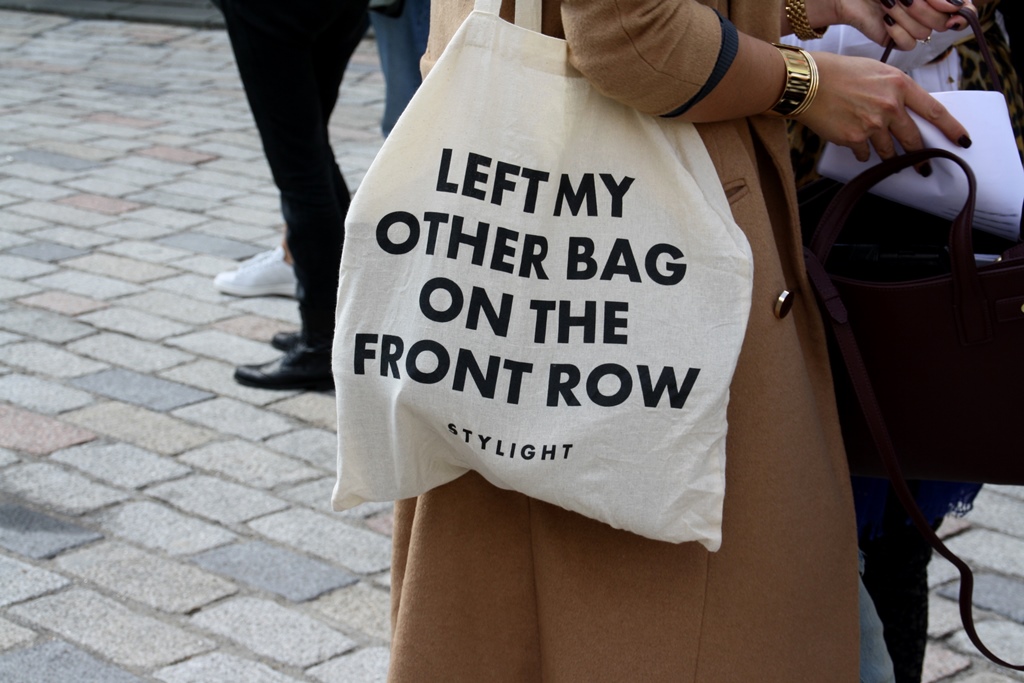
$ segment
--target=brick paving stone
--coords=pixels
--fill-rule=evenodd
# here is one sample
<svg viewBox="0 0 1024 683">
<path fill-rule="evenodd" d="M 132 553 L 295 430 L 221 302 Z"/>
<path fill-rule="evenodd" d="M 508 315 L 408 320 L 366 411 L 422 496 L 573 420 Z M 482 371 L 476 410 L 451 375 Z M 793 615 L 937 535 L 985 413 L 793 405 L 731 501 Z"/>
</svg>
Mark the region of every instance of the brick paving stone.
<svg viewBox="0 0 1024 683">
<path fill-rule="evenodd" d="M 16 464 L 4 470 L 4 476 L 0 483 L 0 491 L 21 497 L 26 500 L 69 515 L 80 515 L 126 499 L 127 495 L 123 492 L 91 481 L 85 477 L 65 470 L 53 464 L 40 462 Z"/>
<path fill-rule="evenodd" d="M 15 299 L 35 294 L 40 291 L 39 287 L 15 280 L 0 277 L 0 300 Z"/>
<path fill-rule="evenodd" d="M 188 332 L 192 327 L 171 320 L 130 308 L 117 306 L 110 307 L 87 315 L 82 315 L 77 319 L 101 329 L 117 332 L 151 341 L 156 341 L 172 336 L 180 335 Z"/>
<path fill-rule="evenodd" d="M 62 140 L 42 140 L 32 144 L 36 150 L 51 152 L 91 162 L 101 162 L 109 160 L 117 156 L 114 152 L 95 146 Z M 63 128 L 62 132 L 72 132 L 67 128 Z M 89 135 L 82 133 L 85 137 Z"/>
<path fill-rule="evenodd" d="M 212 327 L 218 330 L 234 336 L 239 336 L 266 344 L 277 332 L 294 332 L 298 329 L 283 326 L 277 321 L 253 315 L 242 315 L 237 317 L 217 322 Z"/>
<path fill-rule="evenodd" d="M 86 359 L 66 351 L 60 348 L 39 342 L 21 342 L 0 347 L 0 362 L 16 367 L 52 377 L 68 378 L 102 370 L 109 366 L 105 364 Z"/>
<path fill-rule="evenodd" d="M 19 459 L 15 453 L 4 448 L 0 448 L 0 467 L 4 467 L 19 461 Z"/>
<path fill-rule="evenodd" d="M 9 613 L 43 628 L 53 631 L 64 638 L 96 652 L 122 666 L 150 668 L 163 666 L 212 649 L 215 643 L 179 628 L 129 610 L 117 602 L 90 590 L 76 588 L 53 596 L 44 597 L 10 608 Z"/>
<path fill-rule="evenodd" d="M 161 190 L 166 192 L 173 193 L 220 202 L 239 196 L 243 192 L 233 188 L 188 180 L 180 180 L 180 181 L 162 186 Z"/>
<path fill-rule="evenodd" d="M 959 610 L 959 605 L 956 599 L 952 600 L 945 599 L 933 592 L 929 597 L 928 628 L 928 634 L 930 638 L 942 638 L 962 628 L 962 622 Z M 985 616 L 979 613 L 975 618 L 980 620 Z"/>
<path fill-rule="evenodd" d="M 140 185 L 132 184 L 95 177 L 85 177 L 66 182 L 65 186 L 81 192 L 96 195 L 104 195 L 108 197 L 122 197 L 140 191 Z"/>
<path fill-rule="evenodd" d="M 166 122 L 163 120 L 142 118 L 129 116 L 116 112 L 99 112 L 89 115 L 85 120 L 122 126 L 126 126 L 131 128 L 148 129 L 160 125 Z"/>
<path fill-rule="evenodd" d="M 957 680 L 963 683 L 1013 683 L 1013 680 L 1021 680 L 1020 678 L 1012 679 L 1005 676 L 989 672 L 982 672 Z"/>
<path fill-rule="evenodd" d="M 106 197 L 99 195 L 82 193 L 55 200 L 59 203 L 78 208 L 108 215 L 117 215 L 140 208 L 140 204 L 111 197 Z M 109 157 L 115 154 L 107 152 Z"/>
<path fill-rule="evenodd" d="M 116 400 L 141 406 L 152 410 L 164 412 L 187 405 L 213 398 L 213 394 L 195 389 L 182 384 L 122 369 L 110 369 L 72 380 L 72 384 L 78 387 Z"/>
<path fill-rule="evenodd" d="M 83 255 L 89 252 L 85 250 L 50 242 L 36 241 L 10 249 L 9 253 L 37 261 L 54 262 Z"/>
<path fill-rule="evenodd" d="M 107 534 L 156 550 L 162 551 L 174 556 L 191 555 L 235 541 L 237 535 L 221 527 L 181 513 L 151 501 L 125 503 L 96 513 L 93 518 Z"/>
<path fill-rule="evenodd" d="M 983 643 L 997 656 L 1009 662 L 1018 663 L 1024 662 L 1024 626 L 1009 621 L 999 620 L 993 620 L 976 623 L 977 634 Z M 946 642 L 961 653 L 973 655 L 979 655 L 978 651 L 963 631 L 954 635 Z"/>
<path fill-rule="evenodd" d="M 336 590 L 312 602 L 311 607 L 325 616 L 349 629 L 354 629 L 385 642 L 390 641 L 390 596 L 388 592 L 375 587 L 365 582 L 358 582 Z"/>
<path fill-rule="evenodd" d="M 227 683 L 300 683 L 299 680 L 278 672 L 263 664 L 228 654 L 217 652 L 206 655 L 202 655 L 157 671 L 151 675 L 164 683 L 202 683 L 206 682 Z M 340 682 L 348 679 L 335 679 Z"/>
<path fill-rule="evenodd" d="M 204 475 L 193 475 L 175 481 L 157 485 L 146 490 L 147 494 L 183 510 L 200 516 L 210 520 L 227 524 L 236 524 L 278 511 L 288 507 L 286 502 L 259 490 Z"/>
<path fill-rule="evenodd" d="M 1024 486 L 994 485 L 986 485 L 983 491 L 994 493 L 998 493 L 1002 495 L 1014 497 L 1020 500 L 1024 500 Z"/>
<path fill-rule="evenodd" d="M 112 485 L 128 489 L 136 489 L 156 483 L 184 476 L 192 472 L 190 468 L 173 459 L 159 456 L 149 451 L 124 443 L 102 443 L 94 441 L 82 445 L 56 451 L 49 456 L 49 460 L 66 464 Z"/>
<path fill-rule="evenodd" d="M 17 646 L 31 642 L 37 636 L 34 632 L 24 628 L 2 618 L 0 618 L 0 653 Z M 0 673 L 3 672 L 3 663 L 2 654 L 0 654 Z"/>
<path fill-rule="evenodd" d="M 79 428 L 51 418 L 10 406 L 0 405 L 0 446 L 39 455 L 44 455 L 59 449 L 94 439 L 96 435 L 87 429 Z"/>
<path fill-rule="evenodd" d="M 323 623 L 305 615 L 288 609 L 268 600 L 240 596 L 203 610 L 192 617 L 192 623 L 241 644 L 257 654 L 288 665 L 306 667 L 314 665 L 354 648 L 357 643 Z"/>
<path fill-rule="evenodd" d="M 52 415 L 82 407 L 93 402 L 93 397 L 87 393 L 56 383 L 33 377 L 13 373 L 0 378 L 0 400 L 4 400 L 34 412 Z"/>
<path fill-rule="evenodd" d="M 1024 581 L 987 573 L 975 573 L 975 582 L 973 596 L 973 603 L 976 608 L 995 612 L 1024 625 Z M 959 584 L 951 584 L 939 588 L 938 594 L 955 601 L 959 595 Z"/>
<path fill-rule="evenodd" d="M 124 298 L 119 303 L 147 312 L 159 312 L 162 316 L 185 323 L 195 325 L 205 325 L 235 315 L 233 311 L 225 307 L 200 302 L 195 299 L 167 292 L 151 291 L 142 294 Z"/>
<path fill-rule="evenodd" d="M 6 278 L 15 279 L 26 279 L 50 273 L 56 270 L 56 267 L 51 264 L 33 259 L 7 254 L 0 254 L 0 270 Z"/>
<path fill-rule="evenodd" d="M 177 228 L 170 226 L 137 220 L 129 220 L 122 217 L 106 225 L 96 228 L 97 232 L 113 238 L 128 238 L 136 240 L 159 238 L 176 232 Z M 114 248 L 117 243 L 107 243 L 103 248 Z"/>
<path fill-rule="evenodd" d="M 249 527 L 266 538 L 338 564 L 359 574 L 370 574 L 386 570 L 390 566 L 391 540 L 376 533 L 357 528 L 347 523 L 324 514 L 304 509 L 290 509 L 257 519 L 249 523 Z"/>
<path fill-rule="evenodd" d="M 173 455 L 207 443 L 217 438 L 215 432 L 185 423 L 168 415 L 120 402 L 111 401 L 94 405 L 62 415 L 63 419 L 86 428 L 164 455 Z"/>
<path fill-rule="evenodd" d="M 342 681 L 346 683 L 378 683 L 386 679 L 389 663 L 389 652 L 387 647 L 370 647 L 361 649 L 351 654 L 344 655 L 317 666 L 310 668 L 306 673 L 324 683 L 334 683 Z"/>
<path fill-rule="evenodd" d="M 331 512 L 331 497 L 336 479 L 335 475 L 329 475 L 316 480 L 278 491 L 277 495 L 290 501 L 301 504 L 321 512 Z"/>
<path fill-rule="evenodd" d="M 140 150 L 136 153 L 143 155 L 166 161 L 183 164 L 198 164 L 216 159 L 217 155 L 194 151 L 187 149 L 167 147 L 159 145 Z"/>
<path fill-rule="evenodd" d="M 47 183 L 43 183 L 17 178 L 5 178 L 0 180 L 0 192 L 10 194 L 22 199 L 45 200 L 52 200 L 67 196 L 74 193 L 65 188 Z"/>
<path fill-rule="evenodd" d="M 50 223 L 38 219 L 27 216 L 21 216 L 5 213 L 4 220 L 4 230 L 13 233 L 29 233 L 47 227 Z M 9 170 L 9 167 L 4 167 L 5 172 Z"/>
<path fill-rule="evenodd" d="M 206 359 L 202 359 L 159 373 L 162 377 L 194 386 L 220 395 L 237 399 L 258 406 L 265 405 L 297 393 L 292 391 L 276 392 L 246 387 L 235 382 L 233 378 L 234 366 Z"/>
<path fill-rule="evenodd" d="M 305 421 L 315 426 L 334 431 L 337 425 L 337 406 L 334 392 L 306 392 L 273 404 L 273 410 Z"/>
<path fill-rule="evenodd" d="M 307 428 L 296 430 L 280 436 L 275 436 L 266 440 L 266 445 L 275 451 L 303 460 L 312 465 L 333 472 L 337 469 L 338 461 L 338 436 L 332 430 Z"/>
<path fill-rule="evenodd" d="M 78 172 L 71 172 L 59 170 L 49 167 L 26 163 L 9 163 L 4 166 L 4 173 L 12 177 L 38 181 L 38 182 L 55 184 L 72 179 L 78 176 Z"/>
<path fill-rule="evenodd" d="M 929 588 L 933 589 L 952 580 L 958 580 L 960 576 L 957 568 L 943 558 L 933 554 L 933 559 L 927 566 L 928 582 Z"/>
<path fill-rule="evenodd" d="M 344 511 L 340 511 L 332 513 L 340 518 L 354 520 L 365 520 L 384 513 L 389 513 L 393 511 L 394 502 L 388 501 L 382 502 L 366 502 Z"/>
<path fill-rule="evenodd" d="M 135 339 L 121 334 L 103 332 L 67 345 L 68 350 L 96 359 L 144 373 L 159 371 L 192 360 L 193 356 L 174 349 L 170 349 L 162 345 Z"/>
<path fill-rule="evenodd" d="M 251 442 L 236 439 L 236 440 L 217 442 L 183 454 L 176 459 L 180 462 L 187 463 L 197 468 L 222 474 L 241 483 L 259 488 L 268 489 L 284 484 L 292 484 L 319 476 L 320 472 L 307 466 L 299 461 L 279 455 Z"/>
<path fill-rule="evenodd" d="M 264 250 L 262 248 L 234 240 L 204 234 L 195 232 L 178 234 L 160 238 L 159 242 L 164 245 L 206 254 L 232 259 L 246 259 Z"/>
<path fill-rule="evenodd" d="M 71 320 L 64 316 L 37 309 L 13 310 L 0 313 L 0 328 L 26 335 L 30 335 L 49 342 L 61 343 L 89 336 L 95 333 L 95 329 L 90 326 Z"/>
<path fill-rule="evenodd" d="M 11 232 L 3 231 L 0 234 L 0 250 L 9 250 L 9 252 L 15 255 L 15 250 L 25 245 L 33 243 L 30 237 Z M 14 202 L 15 200 L 7 195 L 0 193 L 0 207 Z M 33 257 L 26 255 L 29 259 Z M 17 255 L 23 255 L 25 254 L 16 254 Z"/>
<path fill-rule="evenodd" d="M 47 166 L 68 171 L 79 171 L 91 169 L 98 164 L 94 161 L 82 159 L 58 153 L 28 149 L 9 155 L 14 159 L 21 162 Z"/>
<path fill-rule="evenodd" d="M 80 229 L 76 227 L 59 226 L 41 229 L 33 234 L 37 239 L 46 240 L 77 248 L 89 249 L 111 243 L 111 239 L 95 229 Z M 83 226 L 87 228 L 98 228 L 105 224 L 114 222 L 116 219 L 109 217 L 88 220 L 95 225 Z M 51 221 L 58 223 L 65 223 L 59 217 Z M 76 211 L 69 208 L 64 208 L 66 212 Z M 77 211 L 76 214 L 86 214 L 86 212 Z M 102 220 L 102 223 L 96 222 Z"/>
<path fill-rule="evenodd" d="M 971 663 L 970 659 L 934 643 L 929 643 L 926 648 L 922 676 L 922 683 L 932 683 L 953 675 L 970 667 Z"/>
<path fill-rule="evenodd" d="M 75 294 L 70 294 L 66 292 L 44 292 L 20 299 L 16 302 L 37 308 L 44 308 L 54 312 L 73 316 L 104 308 L 111 304 Z"/>
<path fill-rule="evenodd" d="M 205 569 L 231 578 L 252 587 L 274 593 L 294 602 L 303 602 L 357 582 L 356 577 L 325 563 L 258 541 L 233 544 L 214 549 L 193 558 L 194 562 Z"/>
<path fill-rule="evenodd" d="M 1024 540 L 1014 538 L 986 530 L 977 529 L 964 533 L 946 542 L 947 547 L 971 565 L 975 572 L 984 567 L 1005 574 L 1018 577 L 1024 577 Z"/>
<path fill-rule="evenodd" d="M 102 248 L 105 252 L 133 259 L 154 263 L 163 263 L 190 256 L 191 252 L 145 241 L 125 240 Z"/>
<path fill-rule="evenodd" d="M 234 299 L 230 295 L 224 294 L 218 291 L 213 287 L 211 278 L 190 273 L 165 278 L 152 283 L 153 287 L 160 290 L 173 293 L 209 303 L 220 304 L 230 303 Z"/>
<path fill-rule="evenodd" d="M 97 585 L 111 594 L 130 599 L 168 613 L 187 613 L 237 592 L 236 585 L 192 565 L 169 560 L 118 542 L 104 542 L 64 554 L 54 562 L 61 571 Z"/>
<path fill-rule="evenodd" d="M 139 293 L 144 290 L 137 285 L 107 277 L 76 271 L 62 271 L 34 279 L 33 284 L 38 286 L 62 291 L 81 296 L 86 296 L 94 299 L 103 300 Z"/>
<path fill-rule="evenodd" d="M 293 327 L 298 327 L 299 323 L 298 307 L 294 299 L 283 297 L 262 297 L 242 299 L 234 302 L 229 306 L 237 312 L 245 312 L 264 317 L 282 321 Z"/>
<path fill-rule="evenodd" d="M 267 411 L 230 398 L 218 397 L 211 400 L 177 409 L 172 412 L 174 416 L 200 424 L 225 434 L 232 434 L 252 440 L 259 440 L 291 430 L 295 427 L 290 421 Z"/>
<path fill-rule="evenodd" d="M 166 340 L 168 344 L 188 351 L 196 355 L 209 357 L 235 364 L 259 364 L 268 362 L 281 356 L 281 351 L 276 350 L 266 342 L 258 342 L 216 330 L 205 330 Z"/>
<path fill-rule="evenodd" d="M 217 205 L 216 201 L 166 192 L 161 189 L 149 189 L 126 195 L 126 199 L 142 204 L 158 206 L 164 209 L 172 209 L 193 214 L 205 214 Z"/>
<path fill-rule="evenodd" d="M 6 606 L 40 596 L 62 588 L 70 584 L 70 580 L 60 575 L 11 558 L 0 555 L 0 586 L 4 586 L 0 594 L 0 606 Z"/>
<path fill-rule="evenodd" d="M 1019 538 L 1024 540 L 1024 500 L 997 492 L 985 486 L 976 499 L 974 508 L 967 518 L 973 525 L 986 528 Z"/>
<path fill-rule="evenodd" d="M 178 229 L 188 228 L 204 222 L 205 218 L 181 211 L 159 207 L 150 207 L 134 211 L 124 216 L 131 219 L 155 224 L 169 228 Z M 178 246 L 171 243 L 169 246 Z"/>
<path fill-rule="evenodd" d="M 82 228 L 95 227 L 111 221 L 112 217 L 53 202 L 30 201 L 9 207 L 10 211 L 24 215 L 40 218 L 58 224 Z M 52 231 L 40 235 L 41 237 L 53 239 Z"/>
<path fill-rule="evenodd" d="M 78 270 L 140 284 L 176 275 L 176 270 L 152 263 L 101 253 L 94 253 L 64 261 L 62 265 Z"/>
<path fill-rule="evenodd" d="M 74 683 L 143 683 L 142 679 L 124 670 L 113 666 L 63 641 L 54 640 L 44 642 L 31 647 L 0 654 L 0 679 L 20 683 L 53 683 L 74 681 Z"/>
<path fill-rule="evenodd" d="M 38 559 L 46 559 L 65 551 L 101 539 L 102 535 L 96 532 L 13 503 L 0 504 L 0 547 L 27 557 Z"/>
</svg>

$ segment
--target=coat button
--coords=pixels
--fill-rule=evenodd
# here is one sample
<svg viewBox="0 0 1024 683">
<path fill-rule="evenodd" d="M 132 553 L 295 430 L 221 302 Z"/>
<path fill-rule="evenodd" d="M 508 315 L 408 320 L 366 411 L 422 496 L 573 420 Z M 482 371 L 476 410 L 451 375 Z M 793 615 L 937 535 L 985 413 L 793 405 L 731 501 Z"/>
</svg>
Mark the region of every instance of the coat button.
<svg viewBox="0 0 1024 683">
<path fill-rule="evenodd" d="M 795 298 L 792 292 L 787 290 L 783 290 L 775 301 L 774 308 L 774 314 L 776 318 L 781 319 L 787 316 L 791 309 Z"/>
</svg>

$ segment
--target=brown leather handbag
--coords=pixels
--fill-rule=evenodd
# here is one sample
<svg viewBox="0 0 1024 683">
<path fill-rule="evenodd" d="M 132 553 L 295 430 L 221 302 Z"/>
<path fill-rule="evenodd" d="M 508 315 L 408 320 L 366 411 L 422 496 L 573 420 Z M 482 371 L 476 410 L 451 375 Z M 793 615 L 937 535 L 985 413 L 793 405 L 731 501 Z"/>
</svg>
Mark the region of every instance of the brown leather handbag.
<svg viewBox="0 0 1024 683">
<path fill-rule="evenodd" d="M 955 565 L 961 574 L 960 609 L 965 632 L 982 654 L 1003 666 L 1024 672 L 1024 665 L 1012 665 L 993 654 L 979 639 L 972 618 L 973 576 L 968 566 L 940 540 L 916 504 L 905 478 L 1024 485 L 1024 437 L 1020 430 L 1024 399 L 1024 363 L 1019 362 L 1024 344 L 1024 244 L 971 235 L 976 186 L 970 167 L 953 153 L 934 149 L 906 154 L 873 166 L 840 188 L 803 192 L 801 209 L 805 221 L 827 202 L 804 254 L 811 282 L 830 330 L 837 397 L 851 473 L 886 477 L 916 527 L 935 550 Z M 885 177 L 928 159 L 946 159 L 959 165 L 968 176 L 969 194 L 963 209 L 945 230 L 940 220 L 867 194 L 870 188 Z M 980 266 L 975 255 L 976 243 L 986 242 L 986 250 L 998 249 L 999 260 Z"/>
</svg>

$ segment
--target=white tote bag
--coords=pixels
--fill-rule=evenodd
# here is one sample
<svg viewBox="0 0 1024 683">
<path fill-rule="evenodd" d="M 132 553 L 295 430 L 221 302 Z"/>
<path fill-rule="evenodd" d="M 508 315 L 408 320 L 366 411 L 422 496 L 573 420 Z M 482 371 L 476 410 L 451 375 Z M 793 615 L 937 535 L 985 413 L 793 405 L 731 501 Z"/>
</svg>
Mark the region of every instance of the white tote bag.
<svg viewBox="0 0 1024 683">
<path fill-rule="evenodd" d="M 393 129 L 356 193 L 347 217 L 333 362 L 338 406 L 339 474 L 332 505 L 338 511 L 366 502 L 414 497 L 474 469 L 497 487 L 511 489 L 649 538 L 673 542 L 696 541 L 713 551 L 720 547 L 729 388 L 749 315 L 753 262 L 747 241 L 735 222 L 708 153 L 692 124 L 650 117 L 600 95 L 568 62 L 566 42 L 539 33 L 540 1 L 531 0 L 514 25 L 497 17 L 500 0 L 479 0 Z"/>
</svg>

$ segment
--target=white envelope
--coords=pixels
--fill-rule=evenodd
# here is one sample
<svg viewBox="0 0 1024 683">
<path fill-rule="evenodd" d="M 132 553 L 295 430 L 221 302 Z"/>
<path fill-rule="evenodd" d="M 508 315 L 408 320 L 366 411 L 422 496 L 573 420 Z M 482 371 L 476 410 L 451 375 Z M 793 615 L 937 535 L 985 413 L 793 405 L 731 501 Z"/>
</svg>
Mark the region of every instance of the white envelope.
<svg viewBox="0 0 1024 683">
<path fill-rule="evenodd" d="M 977 191 L 974 227 L 1011 240 L 1019 239 L 1024 193 L 1024 172 L 1014 138 L 1004 97 L 1001 93 L 984 91 L 951 91 L 932 93 L 968 130 L 973 145 L 965 150 L 947 139 L 937 128 L 911 113 L 921 131 L 925 147 L 941 148 L 958 155 L 972 168 L 977 182 Z M 933 174 L 925 179 L 910 167 L 875 185 L 871 193 L 951 220 L 960 212 L 967 197 L 967 179 L 959 167 L 946 159 L 932 159 Z M 818 172 L 823 176 L 845 183 L 880 160 L 873 150 L 868 162 L 859 162 L 849 148 L 827 143 L 819 160 Z"/>
</svg>

